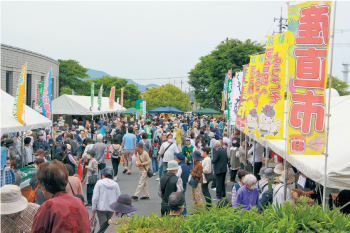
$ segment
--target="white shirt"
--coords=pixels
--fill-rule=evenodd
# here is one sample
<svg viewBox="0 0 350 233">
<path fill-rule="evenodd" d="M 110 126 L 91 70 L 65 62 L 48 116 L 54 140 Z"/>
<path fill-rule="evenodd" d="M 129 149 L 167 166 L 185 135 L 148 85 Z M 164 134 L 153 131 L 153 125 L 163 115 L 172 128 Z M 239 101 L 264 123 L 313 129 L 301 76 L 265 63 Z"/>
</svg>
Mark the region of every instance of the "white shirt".
<svg viewBox="0 0 350 233">
<path fill-rule="evenodd" d="M 211 160 L 210 156 L 205 158 L 201 161 L 203 169 L 203 183 L 207 183 L 206 178 L 205 180 L 205 176 L 204 174 L 208 174 L 211 173 Z"/>
<path fill-rule="evenodd" d="M 277 206 L 277 201 L 279 205 L 283 205 L 284 203 L 284 185 L 285 184 L 281 183 L 274 187 L 273 192 L 273 205 L 276 206 Z M 286 201 L 290 201 L 294 200 L 292 198 L 291 192 L 289 188 L 287 188 L 287 189 Z"/>
<path fill-rule="evenodd" d="M 256 142 L 257 147 L 255 151 L 254 148 L 254 144 L 252 147 L 248 152 L 248 155 L 251 155 L 253 152 L 254 150 L 255 156 L 255 162 L 262 162 L 264 154 L 264 148 L 261 144 L 257 143 Z"/>
<path fill-rule="evenodd" d="M 228 144 L 228 148 L 231 148 L 232 142 L 228 137 L 223 137 L 223 142 L 226 142 Z"/>
<path fill-rule="evenodd" d="M 193 147 L 197 147 L 195 145 L 195 140 L 191 139 L 190 140 L 191 144 Z"/>
<path fill-rule="evenodd" d="M 182 170 L 181 166 L 178 170 L 178 172 L 176 174 L 177 177 L 181 178 Z"/>
<path fill-rule="evenodd" d="M 163 154 L 164 152 L 163 162 L 168 162 L 175 159 L 174 154 L 175 153 L 179 153 L 179 150 L 176 144 L 177 143 L 174 143 L 167 149 L 165 153 L 164 154 L 165 149 L 171 144 L 168 142 L 163 142 L 159 151 L 159 154 Z"/>
<path fill-rule="evenodd" d="M 30 146 L 30 145 L 28 146 L 24 146 L 25 153 L 26 157 L 26 164 L 27 166 L 29 162 L 34 162 L 33 157 L 33 152 Z"/>
</svg>

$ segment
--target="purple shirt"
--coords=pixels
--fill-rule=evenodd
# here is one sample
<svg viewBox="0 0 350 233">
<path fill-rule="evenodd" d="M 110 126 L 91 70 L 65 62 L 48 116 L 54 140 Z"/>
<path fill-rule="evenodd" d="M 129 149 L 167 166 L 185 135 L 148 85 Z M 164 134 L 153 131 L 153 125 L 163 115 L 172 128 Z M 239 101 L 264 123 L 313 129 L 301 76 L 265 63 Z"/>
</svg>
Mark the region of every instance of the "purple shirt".
<svg viewBox="0 0 350 233">
<path fill-rule="evenodd" d="M 260 213 L 260 209 L 259 194 L 258 189 L 256 188 L 250 192 L 246 186 L 243 186 L 237 191 L 235 201 L 234 199 L 233 207 L 237 207 L 239 205 L 237 204 L 244 205 L 240 207 L 240 209 L 249 210 L 251 209 L 251 206 L 257 206 Z"/>
</svg>

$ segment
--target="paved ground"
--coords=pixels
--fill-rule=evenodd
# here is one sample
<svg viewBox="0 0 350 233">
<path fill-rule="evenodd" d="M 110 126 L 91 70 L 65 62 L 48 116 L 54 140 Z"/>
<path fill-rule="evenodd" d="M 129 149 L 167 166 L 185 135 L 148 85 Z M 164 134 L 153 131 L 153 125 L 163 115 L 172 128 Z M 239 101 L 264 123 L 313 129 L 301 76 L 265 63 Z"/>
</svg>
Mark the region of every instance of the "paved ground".
<svg viewBox="0 0 350 233">
<path fill-rule="evenodd" d="M 133 201 L 132 205 L 137 208 L 136 214 L 144 215 L 149 216 L 150 213 L 156 213 L 160 216 L 161 199 L 158 195 L 158 189 L 159 181 L 156 181 L 158 175 L 148 179 L 148 186 L 149 190 L 150 198 L 149 200 L 145 200 Z M 127 194 L 133 196 L 135 191 L 138 185 L 139 179 L 139 170 L 136 166 L 132 166 L 131 175 L 124 174 L 122 173 L 123 169 L 123 165 L 121 163 L 119 166 L 119 170 L 117 183 L 118 183 L 122 194 Z M 193 206 L 191 190 L 189 184 L 187 187 L 186 195 L 187 206 Z M 226 189 L 228 193 L 231 190 L 233 183 L 228 183 Z M 106 159 L 107 166 L 113 167 L 110 159 Z M 86 202 L 86 186 L 83 185 L 84 194 L 84 198 Z M 215 192 L 210 189 L 211 197 L 214 198 L 215 196 Z M 92 215 L 91 208 L 88 208 L 90 219 Z M 227 194 L 227 198 L 230 202 L 231 194 L 227 193 Z M 202 196 L 202 200 L 205 201 L 204 196 Z M 99 227 L 98 226 L 95 232 L 97 232 Z M 142 193 L 140 197 L 142 197 Z"/>
</svg>

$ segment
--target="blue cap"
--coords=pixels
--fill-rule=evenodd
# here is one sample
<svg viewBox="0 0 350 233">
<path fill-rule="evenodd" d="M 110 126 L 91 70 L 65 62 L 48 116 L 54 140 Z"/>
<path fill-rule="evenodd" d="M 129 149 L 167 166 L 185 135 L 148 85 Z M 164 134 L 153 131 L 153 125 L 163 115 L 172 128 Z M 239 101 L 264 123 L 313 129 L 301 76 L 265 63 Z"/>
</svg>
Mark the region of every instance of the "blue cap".
<svg viewBox="0 0 350 233">
<path fill-rule="evenodd" d="M 158 142 L 159 140 L 160 139 L 156 138 L 155 137 L 154 142 Z"/>
<path fill-rule="evenodd" d="M 185 156 L 181 153 L 176 153 L 175 151 L 174 156 L 180 160 L 184 160 L 185 158 Z"/>
<path fill-rule="evenodd" d="M 57 137 L 56 140 L 56 142 L 62 142 L 62 138 L 61 137 Z"/>
<path fill-rule="evenodd" d="M 62 127 L 63 132 L 64 131 L 67 131 L 67 128 L 66 127 Z"/>
<path fill-rule="evenodd" d="M 50 138 L 48 143 L 50 144 L 54 144 L 54 140 L 51 138 Z"/>
</svg>

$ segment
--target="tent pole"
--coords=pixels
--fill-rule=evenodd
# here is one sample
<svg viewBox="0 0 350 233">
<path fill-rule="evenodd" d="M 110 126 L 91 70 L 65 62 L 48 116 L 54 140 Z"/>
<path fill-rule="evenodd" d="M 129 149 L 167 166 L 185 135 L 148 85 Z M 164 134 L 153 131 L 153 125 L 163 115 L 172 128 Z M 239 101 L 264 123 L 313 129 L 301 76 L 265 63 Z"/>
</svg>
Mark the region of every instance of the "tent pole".
<svg viewBox="0 0 350 233">
<path fill-rule="evenodd" d="M 245 142 L 245 152 L 244 157 L 245 155 L 243 166 L 244 166 L 244 170 L 248 169 L 247 168 L 245 164 L 247 163 L 247 140 L 248 136 L 246 133 L 244 138 Z"/>
<path fill-rule="evenodd" d="M 269 152 L 269 148 L 267 146 L 267 139 L 265 139 L 265 167 L 268 168 L 268 164 L 269 158 L 268 157 L 269 153 L 267 152 Z"/>
<path fill-rule="evenodd" d="M 90 125 L 91 133 L 91 139 L 93 139 L 93 132 L 91 128 L 92 124 L 93 126 L 93 122 L 94 118 L 93 120 L 94 116 L 92 113 L 91 127 Z"/>
<path fill-rule="evenodd" d="M 253 173 L 252 171 L 253 175 L 255 171 L 255 160 L 256 152 L 255 154 L 256 146 L 256 142 L 254 139 L 254 141 L 253 144 L 254 142 L 253 147 Z"/>
<path fill-rule="evenodd" d="M 24 151 L 25 153 L 24 144 L 24 131 L 21 132 L 22 136 L 21 134 L 22 138 L 21 136 L 22 151 L 22 168 L 24 168 L 26 163 L 25 164 L 26 160 L 26 159 L 24 155 L 25 154 Z"/>
<path fill-rule="evenodd" d="M 331 95 L 332 83 L 332 74 L 333 62 L 334 42 L 335 29 L 336 9 L 336 4 L 337 2 L 335 0 L 334 5 L 334 10 L 332 36 L 330 36 L 332 39 L 332 49 L 331 58 L 330 73 L 328 77 L 329 79 L 329 93 L 327 107 L 327 115 L 326 113 L 327 118 L 326 135 L 325 154 L 325 161 L 324 178 L 323 197 L 323 211 L 325 211 L 326 205 L 326 195 L 327 177 L 327 173 L 328 153 L 329 132 L 330 112 Z"/>
</svg>

